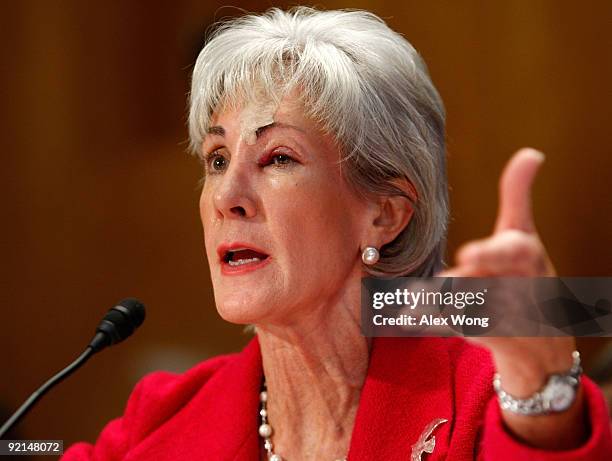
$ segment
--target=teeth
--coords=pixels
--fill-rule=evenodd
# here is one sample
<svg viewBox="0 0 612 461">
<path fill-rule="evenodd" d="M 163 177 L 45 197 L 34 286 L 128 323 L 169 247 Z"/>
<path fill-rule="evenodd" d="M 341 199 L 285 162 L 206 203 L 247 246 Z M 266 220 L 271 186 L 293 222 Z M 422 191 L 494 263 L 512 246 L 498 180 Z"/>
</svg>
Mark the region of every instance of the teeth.
<svg viewBox="0 0 612 461">
<path fill-rule="evenodd" d="M 240 259 L 236 261 L 231 260 L 228 262 L 230 266 L 237 266 L 246 264 L 258 261 L 260 261 L 260 258 L 254 257 L 255 258 L 245 259 Z"/>
</svg>

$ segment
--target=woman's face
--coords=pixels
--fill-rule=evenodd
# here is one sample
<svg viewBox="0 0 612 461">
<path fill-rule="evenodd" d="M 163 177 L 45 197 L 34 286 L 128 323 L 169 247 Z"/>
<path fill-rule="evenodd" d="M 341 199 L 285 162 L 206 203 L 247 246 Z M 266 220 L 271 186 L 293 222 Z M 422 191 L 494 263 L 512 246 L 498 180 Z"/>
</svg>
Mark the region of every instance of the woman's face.
<svg viewBox="0 0 612 461">
<path fill-rule="evenodd" d="M 322 134 L 315 125 L 304 117 L 301 106 L 292 99 L 286 97 L 264 126 L 248 125 L 254 121 L 265 120 L 265 106 L 252 105 L 214 114 L 209 132 L 201 148 L 205 158 L 206 178 L 200 201 L 200 211 L 217 307 L 222 317 L 234 323 L 289 323 L 339 299 L 349 284 L 358 284 L 361 275 L 360 250 L 368 217 L 369 203 L 356 195 L 341 175 L 340 155 L 329 135 Z"/>
</svg>

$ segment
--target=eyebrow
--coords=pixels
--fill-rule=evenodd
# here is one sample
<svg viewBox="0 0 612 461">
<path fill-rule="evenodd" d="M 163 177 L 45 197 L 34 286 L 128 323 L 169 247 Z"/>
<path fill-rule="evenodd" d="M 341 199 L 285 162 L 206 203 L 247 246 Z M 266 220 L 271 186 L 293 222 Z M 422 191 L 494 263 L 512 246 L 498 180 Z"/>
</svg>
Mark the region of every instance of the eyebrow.
<svg viewBox="0 0 612 461">
<path fill-rule="evenodd" d="M 286 124 L 278 122 L 273 122 L 273 123 L 260 127 L 255 130 L 256 137 L 257 139 L 266 131 L 272 128 L 289 128 L 297 130 L 304 133 L 304 130 L 293 125 Z M 215 135 L 223 137 L 225 136 L 225 129 L 221 126 L 212 126 L 207 129 L 207 134 Z"/>
<path fill-rule="evenodd" d="M 219 126 L 212 126 L 208 128 L 207 133 L 208 134 L 210 134 L 219 136 L 224 137 L 225 135 L 225 131 L 223 127 Z"/>
</svg>

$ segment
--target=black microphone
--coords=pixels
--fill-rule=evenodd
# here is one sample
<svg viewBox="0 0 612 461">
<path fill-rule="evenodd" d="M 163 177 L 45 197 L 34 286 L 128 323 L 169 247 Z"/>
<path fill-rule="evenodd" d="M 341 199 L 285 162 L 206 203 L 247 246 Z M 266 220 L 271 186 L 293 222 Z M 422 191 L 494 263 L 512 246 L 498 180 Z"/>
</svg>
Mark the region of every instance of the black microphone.
<svg viewBox="0 0 612 461">
<path fill-rule="evenodd" d="M 126 298 L 116 306 L 110 309 L 96 329 L 96 334 L 90 343 L 88 347 L 92 348 L 94 353 L 99 351 L 108 346 L 121 342 L 132 334 L 143 322 L 145 318 L 145 307 L 141 302 L 134 298 Z"/>
<path fill-rule="evenodd" d="M 85 350 L 77 359 L 46 382 L 27 399 L 19 408 L 0 428 L 0 439 L 30 410 L 33 405 L 53 387 L 70 375 L 84 364 L 92 355 L 108 346 L 121 342 L 132 334 L 143 322 L 145 318 L 145 306 L 135 298 L 126 298 L 117 305 L 109 310 L 97 328 L 95 335 Z"/>
</svg>

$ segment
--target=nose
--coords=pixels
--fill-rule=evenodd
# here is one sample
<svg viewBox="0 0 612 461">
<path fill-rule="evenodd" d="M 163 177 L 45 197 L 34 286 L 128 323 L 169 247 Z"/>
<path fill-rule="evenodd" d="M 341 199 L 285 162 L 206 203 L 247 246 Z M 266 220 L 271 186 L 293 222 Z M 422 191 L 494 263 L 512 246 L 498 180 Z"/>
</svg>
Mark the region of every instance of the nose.
<svg viewBox="0 0 612 461">
<path fill-rule="evenodd" d="M 256 202 L 253 195 L 252 175 L 249 174 L 248 165 L 244 162 L 230 162 L 230 164 L 225 172 L 218 181 L 213 196 L 213 201 L 218 216 L 226 219 L 239 218 L 252 218 L 257 214 Z"/>
</svg>

